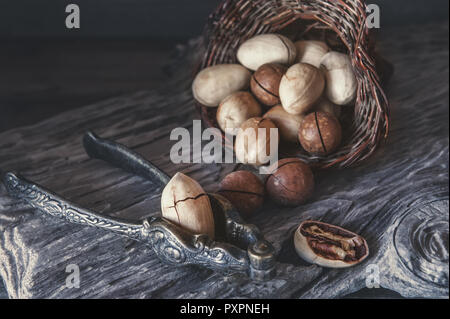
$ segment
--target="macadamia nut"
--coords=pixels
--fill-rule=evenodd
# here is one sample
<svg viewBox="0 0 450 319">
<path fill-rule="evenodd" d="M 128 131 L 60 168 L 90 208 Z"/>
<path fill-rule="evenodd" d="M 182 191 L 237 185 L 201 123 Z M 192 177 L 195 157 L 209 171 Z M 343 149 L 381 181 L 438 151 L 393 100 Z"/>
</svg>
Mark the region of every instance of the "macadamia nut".
<svg viewBox="0 0 450 319">
<path fill-rule="evenodd" d="M 279 91 L 280 84 L 282 77 L 285 73 L 288 68 L 280 64 L 272 63 L 270 64 L 266 64 L 260 67 L 253 75 L 251 79 L 251 88 L 252 92 L 259 101 L 263 104 L 267 106 L 272 106 L 280 104 Z"/>
<path fill-rule="evenodd" d="M 301 125 L 299 132 L 299 140 L 304 150 L 313 155 L 324 156 L 331 154 L 340 146 L 342 138 L 342 129 L 338 120 L 331 114 L 324 112 L 314 112 L 305 117 Z"/>
<path fill-rule="evenodd" d="M 226 176 L 222 181 L 220 185 L 220 189 L 218 193 L 228 199 L 231 203 L 239 212 L 245 216 L 250 216 L 260 209 L 264 202 L 265 187 L 261 180 L 254 173 L 247 171 L 236 171 Z"/>
</svg>

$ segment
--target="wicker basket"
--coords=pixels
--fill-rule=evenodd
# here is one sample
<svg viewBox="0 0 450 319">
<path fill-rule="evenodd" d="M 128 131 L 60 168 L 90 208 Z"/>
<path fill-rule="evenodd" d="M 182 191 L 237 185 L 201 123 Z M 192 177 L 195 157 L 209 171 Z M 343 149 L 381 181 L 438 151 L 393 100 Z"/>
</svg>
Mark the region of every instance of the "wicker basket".
<svg viewBox="0 0 450 319">
<path fill-rule="evenodd" d="M 359 85 L 355 108 L 346 114 L 342 124 L 344 128 L 344 139 L 341 149 L 327 157 L 316 157 L 299 150 L 294 154 L 283 153 L 280 157 L 297 156 L 314 166 L 322 168 L 337 167 L 342 168 L 357 164 L 368 158 L 387 137 L 389 126 L 389 113 L 388 102 L 381 85 L 376 63 L 377 58 L 374 49 L 373 39 L 366 25 L 366 6 L 363 0 L 225 0 L 210 17 L 205 31 L 206 43 L 206 52 L 201 63 L 201 68 L 224 63 L 235 63 L 237 49 L 242 42 L 258 34 L 271 33 L 281 33 L 294 40 L 301 39 L 323 39 L 334 51 L 347 52 L 350 56 Z M 198 105 L 198 109 L 205 124 L 210 127 L 218 127 L 215 119 L 216 110 Z"/>
</svg>

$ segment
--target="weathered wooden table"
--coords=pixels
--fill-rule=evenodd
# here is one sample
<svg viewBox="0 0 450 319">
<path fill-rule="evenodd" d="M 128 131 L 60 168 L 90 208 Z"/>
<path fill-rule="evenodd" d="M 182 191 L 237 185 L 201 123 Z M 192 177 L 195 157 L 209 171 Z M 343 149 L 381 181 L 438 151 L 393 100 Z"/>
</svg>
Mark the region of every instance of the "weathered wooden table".
<svg viewBox="0 0 450 319">
<path fill-rule="evenodd" d="M 385 33 L 380 46 L 382 53 L 396 66 L 396 73 L 387 91 L 392 105 L 393 125 L 388 143 L 364 166 L 343 171 L 329 171 L 316 173 L 317 190 L 310 204 L 292 209 L 280 209 L 268 203 L 262 213 L 249 221 L 260 227 L 279 252 L 276 278 L 264 283 L 255 283 L 240 275 L 225 277 L 207 270 L 194 267 L 174 268 L 161 263 L 148 247 L 114 234 L 92 228 L 75 225 L 42 214 L 7 196 L 4 187 L 0 185 L 0 272 L 9 298 L 222 298 L 231 297 L 254 298 L 338 298 L 364 288 L 373 270 L 378 270 L 380 286 L 393 290 L 406 297 L 448 297 L 448 244 L 449 196 L 448 181 L 449 139 L 448 24 L 398 28 Z M 220 178 L 235 168 L 231 165 L 173 165 L 168 158 L 171 145 L 169 134 L 174 127 L 192 127 L 192 119 L 198 117 L 194 110 L 190 89 L 192 74 L 199 42 L 194 41 L 179 51 L 171 80 L 155 90 L 120 97 L 59 115 L 33 126 L 16 129 L 0 134 L 0 167 L 3 172 L 14 170 L 81 205 L 105 214 L 136 220 L 158 213 L 160 190 L 141 178 L 127 174 L 100 161 L 89 159 L 82 148 L 81 139 L 86 130 L 93 130 L 101 136 L 114 139 L 133 148 L 171 174 L 182 170 L 199 181 L 209 191 L 215 191 Z M 368 240 L 372 255 L 362 264 L 346 270 L 330 270 L 307 264 L 296 257 L 291 237 L 297 225 L 308 217 L 340 225 L 361 234 Z M 78 265 L 81 274 L 80 288 L 66 288 L 66 267 L 71 264 Z"/>
</svg>

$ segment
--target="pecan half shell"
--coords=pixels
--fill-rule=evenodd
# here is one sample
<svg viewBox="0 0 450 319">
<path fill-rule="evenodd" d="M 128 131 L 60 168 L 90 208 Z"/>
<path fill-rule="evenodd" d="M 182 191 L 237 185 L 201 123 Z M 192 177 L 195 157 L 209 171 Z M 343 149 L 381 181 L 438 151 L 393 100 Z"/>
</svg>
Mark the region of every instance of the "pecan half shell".
<svg viewBox="0 0 450 319">
<path fill-rule="evenodd" d="M 308 262 L 316 264 L 323 267 L 334 268 L 346 268 L 360 263 L 368 257 L 369 253 L 369 249 L 366 240 L 360 236 L 343 228 L 329 224 L 315 221 L 306 221 L 301 223 L 294 236 L 294 242 L 295 248 L 299 256 Z"/>
</svg>

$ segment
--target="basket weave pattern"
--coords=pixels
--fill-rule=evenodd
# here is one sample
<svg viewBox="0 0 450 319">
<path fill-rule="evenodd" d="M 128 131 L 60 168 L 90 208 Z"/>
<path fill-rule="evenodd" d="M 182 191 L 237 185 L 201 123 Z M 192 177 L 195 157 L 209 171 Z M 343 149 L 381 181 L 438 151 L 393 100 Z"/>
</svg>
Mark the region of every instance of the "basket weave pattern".
<svg viewBox="0 0 450 319">
<path fill-rule="evenodd" d="M 351 132 L 337 152 L 327 157 L 315 157 L 302 152 L 297 155 L 304 160 L 312 164 L 323 168 L 334 167 L 348 167 L 359 163 L 371 156 L 382 141 L 386 140 L 389 129 L 389 113 L 388 102 L 380 83 L 380 79 L 377 73 L 372 49 L 373 49 L 369 30 L 366 25 L 366 6 L 363 0 L 225 0 L 210 17 L 205 33 L 206 52 L 202 61 L 201 68 L 224 63 L 236 63 L 236 52 L 241 43 L 248 39 L 260 34 L 271 33 L 279 33 L 293 26 L 301 32 L 300 36 L 315 32 L 319 34 L 332 33 L 338 41 L 341 49 L 350 55 L 355 74 L 358 81 L 358 90 L 355 108 L 349 127 Z M 215 110 L 200 106 L 202 118 L 208 126 L 218 127 L 215 121 Z"/>
</svg>

